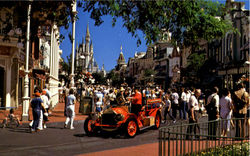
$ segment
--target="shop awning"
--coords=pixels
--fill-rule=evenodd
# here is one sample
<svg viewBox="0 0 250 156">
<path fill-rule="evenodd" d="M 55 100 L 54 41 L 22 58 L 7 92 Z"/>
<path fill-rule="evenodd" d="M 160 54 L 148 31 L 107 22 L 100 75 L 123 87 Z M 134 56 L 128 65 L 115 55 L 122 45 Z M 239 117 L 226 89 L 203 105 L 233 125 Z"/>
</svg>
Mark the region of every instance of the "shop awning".
<svg viewBox="0 0 250 156">
<path fill-rule="evenodd" d="M 19 77 L 25 77 L 25 71 L 23 70 L 19 70 Z M 30 79 L 32 76 L 32 72 L 28 72 L 30 73 L 28 75 Z"/>
<path fill-rule="evenodd" d="M 44 79 L 42 80 L 46 79 L 46 74 L 44 69 L 33 69 L 32 74 L 33 72 L 33 77 L 39 79 Z"/>
</svg>

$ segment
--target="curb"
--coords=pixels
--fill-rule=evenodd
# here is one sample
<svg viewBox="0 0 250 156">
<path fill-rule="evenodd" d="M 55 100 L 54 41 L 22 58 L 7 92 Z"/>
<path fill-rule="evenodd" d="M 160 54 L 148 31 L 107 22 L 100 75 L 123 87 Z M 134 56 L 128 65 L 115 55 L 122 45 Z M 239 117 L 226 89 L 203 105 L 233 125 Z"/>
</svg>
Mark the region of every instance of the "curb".
<svg viewBox="0 0 250 156">
<path fill-rule="evenodd" d="M 58 126 L 63 127 L 65 122 L 52 122 L 50 123 L 46 123 L 47 127 L 57 127 Z M 17 127 L 18 128 L 29 128 L 29 123 L 21 123 L 23 124 Z M 75 120 L 74 122 L 74 126 L 76 124 L 80 124 L 84 123 L 85 119 L 83 120 Z M 3 127 L 1 126 L 0 126 L 1 129 Z"/>
</svg>

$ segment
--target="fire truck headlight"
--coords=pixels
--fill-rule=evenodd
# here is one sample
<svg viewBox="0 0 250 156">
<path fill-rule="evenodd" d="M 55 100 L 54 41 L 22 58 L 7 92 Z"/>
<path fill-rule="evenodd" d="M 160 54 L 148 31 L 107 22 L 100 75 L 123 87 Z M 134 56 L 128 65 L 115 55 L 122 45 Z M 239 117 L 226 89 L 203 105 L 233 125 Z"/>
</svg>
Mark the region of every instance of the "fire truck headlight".
<svg viewBox="0 0 250 156">
<path fill-rule="evenodd" d="M 118 121 L 122 121 L 124 118 L 125 117 L 121 114 L 117 114 L 115 117 L 115 120 Z"/>
</svg>

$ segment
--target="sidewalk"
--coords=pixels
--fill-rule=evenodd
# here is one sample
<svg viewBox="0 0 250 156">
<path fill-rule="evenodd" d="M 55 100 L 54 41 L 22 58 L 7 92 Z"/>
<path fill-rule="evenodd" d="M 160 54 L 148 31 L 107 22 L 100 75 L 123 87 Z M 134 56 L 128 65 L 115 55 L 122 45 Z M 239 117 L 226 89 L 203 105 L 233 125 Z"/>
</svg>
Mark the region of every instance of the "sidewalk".
<svg viewBox="0 0 250 156">
<path fill-rule="evenodd" d="M 154 143 L 148 144 L 144 144 L 135 146 L 120 148 L 109 150 L 102 151 L 98 152 L 89 153 L 85 154 L 81 154 L 78 156 L 108 156 L 112 155 L 127 156 L 157 156 L 158 154 L 158 142 Z"/>
</svg>

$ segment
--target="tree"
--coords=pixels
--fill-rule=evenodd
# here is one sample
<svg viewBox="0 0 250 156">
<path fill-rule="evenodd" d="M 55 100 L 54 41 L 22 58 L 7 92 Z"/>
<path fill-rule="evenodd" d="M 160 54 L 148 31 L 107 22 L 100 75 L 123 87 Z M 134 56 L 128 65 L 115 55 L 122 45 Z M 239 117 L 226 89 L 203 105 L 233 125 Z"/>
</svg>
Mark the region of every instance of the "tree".
<svg viewBox="0 0 250 156">
<path fill-rule="evenodd" d="M 6 19 L 0 18 L 0 22 L 3 22 L 4 24 L 3 32 L 4 36 L 3 40 L 9 40 L 9 36 L 8 33 L 13 29 L 16 27 L 21 29 L 23 33 L 22 38 L 25 39 L 25 38 L 27 26 L 26 20 L 27 22 L 27 9 L 29 4 L 31 4 L 31 14 L 30 39 L 32 40 L 38 36 L 41 37 L 45 36 L 45 31 L 43 30 L 39 30 L 40 25 L 41 26 L 45 26 L 47 30 L 46 31 L 47 31 L 51 30 L 51 26 L 55 23 L 58 27 L 63 27 L 68 30 L 69 24 L 71 22 L 72 12 L 71 13 L 72 6 L 71 8 L 72 1 L 1 1 L 1 6 L 0 10 L 4 8 L 13 9 L 15 13 L 8 13 L 7 17 Z M 65 38 L 64 37 L 63 35 L 60 35 L 59 40 L 60 41 Z M 12 22 L 11 18 L 12 20 L 13 18 L 13 24 Z"/>
<path fill-rule="evenodd" d="M 217 2 L 202 0 L 168 0 L 146 1 L 133 1 L 121 0 L 117 1 L 113 0 L 105 1 L 92 1 L 90 0 L 85 2 L 79 2 L 77 6 L 83 7 L 83 11 L 91 12 L 91 18 L 95 20 L 95 25 L 99 26 L 103 23 L 102 16 L 111 15 L 113 19 L 111 24 L 114 26 L 118 18 L 122 18 L 123 22 L 123 26 L 127 28 L 128 32 L 138 39 L 137 44 L 141 44 L 140 38 L 138 35 L 138 30 L 140 30 L 144 33 L 147 44 L 166 38 L 168 34 L 167 32 L 172 32 L 172 42 L 175 44 L 190 46 L 197 46 L 200 39 L 204 39 L 208 41 L 213 39 L 222 37 L 227 31 L 235 31 L 230 22 L 222 18 L 225 13 L 225 5 Z"/>
<path fill-rule="evenodd" d="M 120 86 L 123 82 L 123 79 L 121 78 L 119 73 L 115 72 L 115 71 L 113 68 L 107 75 L 107 79 L 108 79 L 112 80 L 112 86 L 116 86 L 116 87 Z"/>
<path fill-rule="evenodd" d="M 200 70 L 204 64 L 206 60 L 206 54 L 202 51 L 203 52 L 198 51 L 200 52 L 193 52 L 188 58 L 188 64 L 187 68 L 182 70 L 182 76 L 184 76 L 189 78 L 188 81 L 189 84 L 199 83 L 200 75 Z"/>
<path fill-rule="evenodd" d="M 93 73 L 92 75 L 95 80 L 95 83 L 98 84 L 106 84 L 106 78 L 102 75 L 104 74 L 98 73 Z"/>
<path fill-rule="evenodd" d="M 151 77 L 151 75 L 155 75 L 155 71 L 151 69 L 146 69 L 144 72 L 144 77 Z"/>
</svg>

